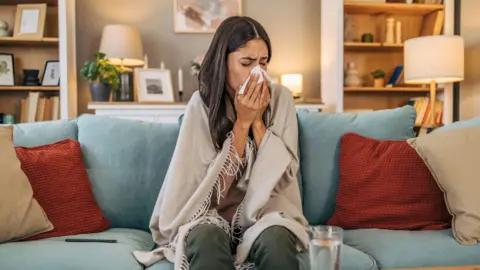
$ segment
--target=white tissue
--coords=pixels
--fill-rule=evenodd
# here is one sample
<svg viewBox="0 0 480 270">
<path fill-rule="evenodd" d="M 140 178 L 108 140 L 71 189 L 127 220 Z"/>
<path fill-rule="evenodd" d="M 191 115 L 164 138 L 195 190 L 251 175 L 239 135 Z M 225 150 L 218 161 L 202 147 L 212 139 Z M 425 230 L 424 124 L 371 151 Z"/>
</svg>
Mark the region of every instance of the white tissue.
<svg viewBox="0 0 480 270">
<path fill-rule="evenodd" d="M 262 83 L 265 80 L 269 81 L 270 79 L 268 75 L 265 70 L 261 69 L 260 66 L 257 66 L 252 69 L 250 74 L 242 86 L 239 91 L 239 94 L 244 94 L 247 85 L 252 75 L 253 76 L 255 74 L 260 75 L 260 77 L 258 81 L 258 84 Z"/>
</svg>

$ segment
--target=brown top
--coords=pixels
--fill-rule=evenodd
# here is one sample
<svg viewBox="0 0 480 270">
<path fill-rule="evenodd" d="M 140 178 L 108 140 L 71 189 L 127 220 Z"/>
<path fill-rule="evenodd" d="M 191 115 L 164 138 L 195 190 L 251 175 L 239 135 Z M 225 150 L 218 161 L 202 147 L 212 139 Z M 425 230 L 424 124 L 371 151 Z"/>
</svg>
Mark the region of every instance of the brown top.
<svg viewBox="0 0 480 270">
<path fill-rule="evenodd" d="M 234 216 L 238 207 L 241 203 L 245 195 L 245 192 L 236 187 L 237 182 L 234 176 L 228 176 L 225 182 L 227 186 L 224 191 L 222 195 L 223 197 L 220 201 L 220 205 L 217 206 L 217 210 L 220 216 L 222 217 L 230 223 L 231 223 Z"/>
</svg>

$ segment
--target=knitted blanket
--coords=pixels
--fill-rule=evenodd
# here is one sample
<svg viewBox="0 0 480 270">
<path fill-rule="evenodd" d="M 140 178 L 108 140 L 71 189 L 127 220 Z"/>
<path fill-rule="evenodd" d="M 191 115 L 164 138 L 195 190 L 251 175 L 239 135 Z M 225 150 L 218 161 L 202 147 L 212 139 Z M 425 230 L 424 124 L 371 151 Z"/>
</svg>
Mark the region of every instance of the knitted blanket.
<svg viewBox="0 0 480 270">
<path fill-rule="evenodd" d="M 207 223 L 217 225 L 225 231 L 232 241 L 238 241 L 234 262 L 238 269 L 247 269 L 255 266 L 247 258 L 251 247 L 258 236 L 268 227 L 278 225 L 288 229 L 297 237 L 297 251 L 308 249 L 307 222 L 303 214 L 297 175 L 299 169 L 298 150 L 298 130 L 295 104 L 290 91 L 282 86 L 271 84 L 271 110 L 268 116 L 267 131 L 258 149 L 254 151 L 251 139 L 247 144 L 245 162 L 247 167 L 237 186 L 245 191 L 245 197 L 238 208 L 231 224 L 222 219 L 214 209 L 209 209 L 213 193 L 220 200 L 222 183 L 227 175 L 236 175 L 239 170 L 239 165 L 231 157 L 236 155 L 233 132 L 225 139 L 221 152 L 215 149 L 210 135 L 207 112 L 208 108 L 204 104 L 198 91 L 194 93 L 187 106 L 177 143 L 167 174 L 157 200 L 150 222 L 150 228 L 157 247 L 151 252 L 134 251 L 134 256 L 141 263 L 147 267 L 161 260 L 166 259 L 175 264 L 175 270 L 190 269 L 185 253 L 187 234 L 197 225 Z"/>
</svg>

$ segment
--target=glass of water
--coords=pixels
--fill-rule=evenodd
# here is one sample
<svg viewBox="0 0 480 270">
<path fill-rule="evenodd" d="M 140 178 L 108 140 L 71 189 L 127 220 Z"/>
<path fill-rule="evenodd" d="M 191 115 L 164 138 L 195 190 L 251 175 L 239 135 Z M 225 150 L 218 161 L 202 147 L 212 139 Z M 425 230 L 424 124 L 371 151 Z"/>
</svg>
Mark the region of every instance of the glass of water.
<svg viewBox="0 0 480 270">
<path fill-rule="evenodd" d="M 343 228 L 332 226 L 311 226 L 309 229 L 309 248 L 310 270 L 340 270 L 341 251 L 341 247 L 343 243 Z"/>
</svg>

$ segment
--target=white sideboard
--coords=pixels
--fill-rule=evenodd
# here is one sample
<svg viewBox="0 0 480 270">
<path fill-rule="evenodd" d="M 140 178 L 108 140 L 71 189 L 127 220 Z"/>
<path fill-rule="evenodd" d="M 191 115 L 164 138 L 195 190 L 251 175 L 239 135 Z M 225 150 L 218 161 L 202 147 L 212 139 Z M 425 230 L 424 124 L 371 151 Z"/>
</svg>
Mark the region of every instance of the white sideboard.
<svg viewBox="0 0 480 270">
<path fill-rule="evenodd" d="M 177 123 L 180 116 L 184 113 L 187 103 L 148 103 L 126 102 L 107 102 L 103 103 L 95 102 L 88 103 L 88 109 L 94 111 L 96 115 L 100 115 L 132 120 L 162 123 Z M 311 111 L 321 111 L 324 105 L 320 103 L 301 103 L 296 105 L 296 109 L 303 109 Z"/>
</svg>

